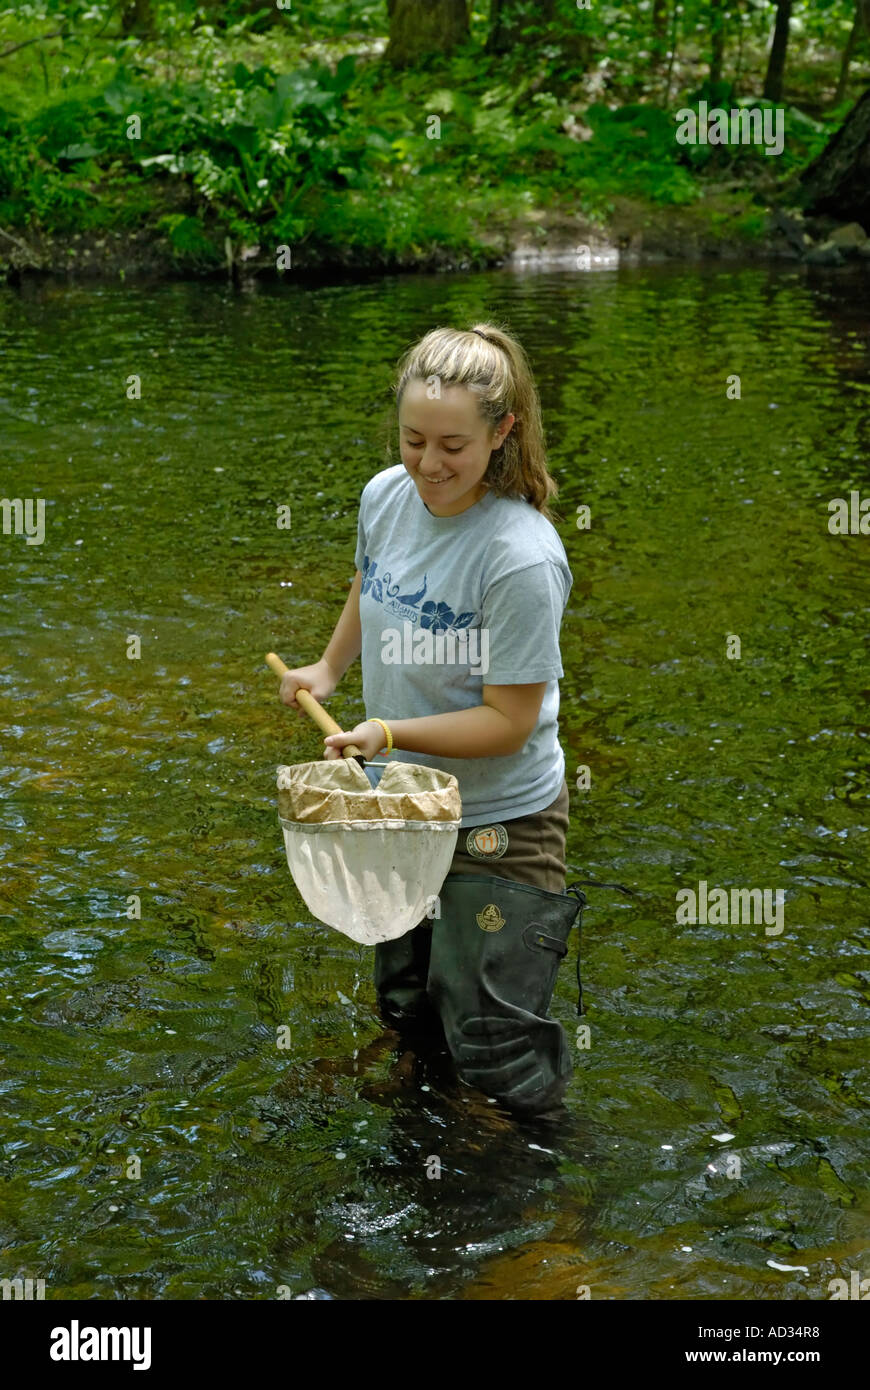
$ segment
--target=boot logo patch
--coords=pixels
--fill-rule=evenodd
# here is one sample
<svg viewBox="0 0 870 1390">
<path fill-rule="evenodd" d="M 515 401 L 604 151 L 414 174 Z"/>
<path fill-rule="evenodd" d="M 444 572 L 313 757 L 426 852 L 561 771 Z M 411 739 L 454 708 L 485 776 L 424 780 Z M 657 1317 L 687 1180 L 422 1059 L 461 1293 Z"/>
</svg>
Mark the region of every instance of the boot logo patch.
<svg viewBox="0 0 870 1390">
<path fill-rule="evenodd" d="M 467 835 L 466 844 L 467 853 L 472 857 L 478 860 L 485 860 L 502 858 L 508 847 L 508 834 L 503 824 L 477 827 L 470 830 Z"/>
<path fill-rule="evenodd" d="M 485 906 L 476 916 L 477 923 L 482 930 L 489 932 L 499 931 L 506 923 L 498 908 L 493 902 Z"/>
</svg>

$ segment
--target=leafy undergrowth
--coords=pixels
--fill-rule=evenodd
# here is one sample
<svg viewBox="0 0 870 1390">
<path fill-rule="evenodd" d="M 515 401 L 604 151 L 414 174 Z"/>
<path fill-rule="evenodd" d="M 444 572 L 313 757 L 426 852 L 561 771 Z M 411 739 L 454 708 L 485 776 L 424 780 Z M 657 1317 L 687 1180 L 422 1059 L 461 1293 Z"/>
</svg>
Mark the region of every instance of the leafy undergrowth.
<svg viewBox="0 0 870 1390">
<path fill-rule="evenodd" d="M 176 18 L 174 31 L 151 44 L 122 39 L 101 47 L 67 38 L 40 45 L 41 92 L 34 46 L 0 65 L 0 225 L 37 239 L 122 230 L 149 231 L 178 266 L 197 272 L 221 265 L 230 247 L 309 248 L 321 262 L 387 264 L 489 259 L 505 248 L 517 226 L 532 226 L 551 210 L 605 224 L 625 197 L 655 209 L 707 208 L 709 193 L 739 185 L 745 194 L 743 217 L 725 219 L 750 238 L 764 229 L 763 207 L 823 145 L 839 112 L 827 124 L 787 107 L 785 149 L 773 160 L 759 146 L 679 146 L 674 137 L 678 107 L 702 99 L 727 107 L 737 100 L 730 85 L 695 86 L 663 110 L 650 99 L 631 100 L 635 87 L 605 90 L 595 63 L 558 61 L 546 45 L 532 60 L 487 56 L 476 42 L 445 59 L 397 74 L 381 61 L 382 44 L 346 39 L 330 49 L 272 29 L 257 35 L 253 19 L 221 32 Z M 21 22 L 2 34 L 15 42 L 28 28 Z M 710 207 L 710 232 L 723 215 Z"/>
</svg>

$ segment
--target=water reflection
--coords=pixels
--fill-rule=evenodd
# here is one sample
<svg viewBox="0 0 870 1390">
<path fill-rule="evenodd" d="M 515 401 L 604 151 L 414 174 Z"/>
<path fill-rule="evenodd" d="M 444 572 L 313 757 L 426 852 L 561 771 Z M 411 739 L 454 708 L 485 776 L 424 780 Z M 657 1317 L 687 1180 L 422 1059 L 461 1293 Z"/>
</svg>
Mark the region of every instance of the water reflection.
<svg viewBox="0 0 870 1390">
<path fill-rule="evenodd" d="M 8 1261 L 46 1279 L 54 1297 L 361 1298 L 600 1298 L 827 1298 L 827 1281 L 866 1260 L 867 1112 L 861 1077 L 868 994 L 866 914 L 858 890 L 867 886 L 866 556 L 860 538 L 829 535 L 827 501 L 867 482 L 867 323 L 855 274 L 734 268 L 396 278 L 360 285 L 289 286 L 238 297 L 219 286 L 27 287 L 0 297 L 5 493 L 46 498 L 45 544 L 1 538 L 7 640 L 0 692 L 4 750 L 0 823 L 5 1142 L 0 1156 L 9 1217 Z M 432 325 L 489 316 L 506 319 L 526 344 L 538 374 L 574 587 L 563 631 L 562 735 L 570 769 L 592 767 L 592 789 L 573 790 L 569 858 L 578 875 L 629 883 L 639 897 L 590 888 L 582 954 L 591 1046 L 581 1053 L 561 1121 L 524 1127 L 455 1082 L 439 1048 L 419 1050 L 384 1029 L 375 1012 L 368 953 L 306 919 L 287 872 L 274 810 L 274 767 L 315 756 L 317 736 L 278 705 L 262 652 L 302 664 L 325 646 L 351 577 L 358 492 L 382 461 L 391 368 L 403 347 Z M 699 883 L 786 888 L 785 931 L 773 939 L 751 926 L 676 923 L 675 893 Z M 355 674 L 333 703 L 345 723 L 361 714 Z M 571 971 L 563 970 L 555 1008 L 573 1025 Z M 142 375 L 142 400 L 125 400 L 129 373 Z M 277 506 L 292 506 L 292 533 L 276 529 Z M 590 530 L 574 525 L 578 505 L 591 507 Z M 741 659 L 726 657 L 728 635 L 740 636 Z M 737 374 L 741 399 L 727 399 L 726 378 Z"/>
</svg>

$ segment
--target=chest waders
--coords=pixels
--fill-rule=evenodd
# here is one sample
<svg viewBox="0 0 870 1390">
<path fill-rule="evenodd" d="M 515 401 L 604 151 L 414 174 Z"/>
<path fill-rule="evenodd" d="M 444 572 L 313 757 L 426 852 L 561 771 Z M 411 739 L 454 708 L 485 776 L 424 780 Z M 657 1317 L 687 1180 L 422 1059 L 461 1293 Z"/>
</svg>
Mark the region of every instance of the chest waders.
<svg viewBox="0 0 870 1390">
<path fill-rule="evenodd" d="M 567 951 L 570 931 L 586 903 L 585 895 L 575 887 L 558 894 L 505 878 L 475 874 L 448 874 L 440 892 L 440 917 L 396 940 L 376 946 L 375 982 L 383 1012 L 397 1023 L 423 1023 L 437 1013 L 459 1077 L 519 1114 L 535 1115 L 560 1103 L 573 1069 L 572 1053 L 560 1022 L 547 1018 L 559 964 Z"/>
</svg>

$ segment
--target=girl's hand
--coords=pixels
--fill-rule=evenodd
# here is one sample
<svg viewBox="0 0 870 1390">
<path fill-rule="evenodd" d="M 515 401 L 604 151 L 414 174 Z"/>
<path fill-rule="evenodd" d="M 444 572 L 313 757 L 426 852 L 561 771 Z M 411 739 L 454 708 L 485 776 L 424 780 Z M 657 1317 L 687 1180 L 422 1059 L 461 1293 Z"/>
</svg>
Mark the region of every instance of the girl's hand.
<svg viewBox="0 0 870 1390">
<path fill-rule="evenodd" d="M 327 746 L 324 756 L 327 760 L 342 757 L 340 750 L 349 744 L 354 744 L 368 761 L 376 756 L 379 751 L 386 746 L 386 738 L 381 725 L 373 721 L 365 721 L 350 731 L 327 736 L 324 741 Z"/>
<path fill-rule="evenodd" d="M 337 679 L 326 662 L 321 660 L 311 665 L 288 671 L 282 678 L 278 697 L 282 703 L 302 711 L 295 698 L 297 690 L 301 688 L 308 690 L 315 699 L 321 702 L 333 694 L 338 683 Z"/>
</svg>

